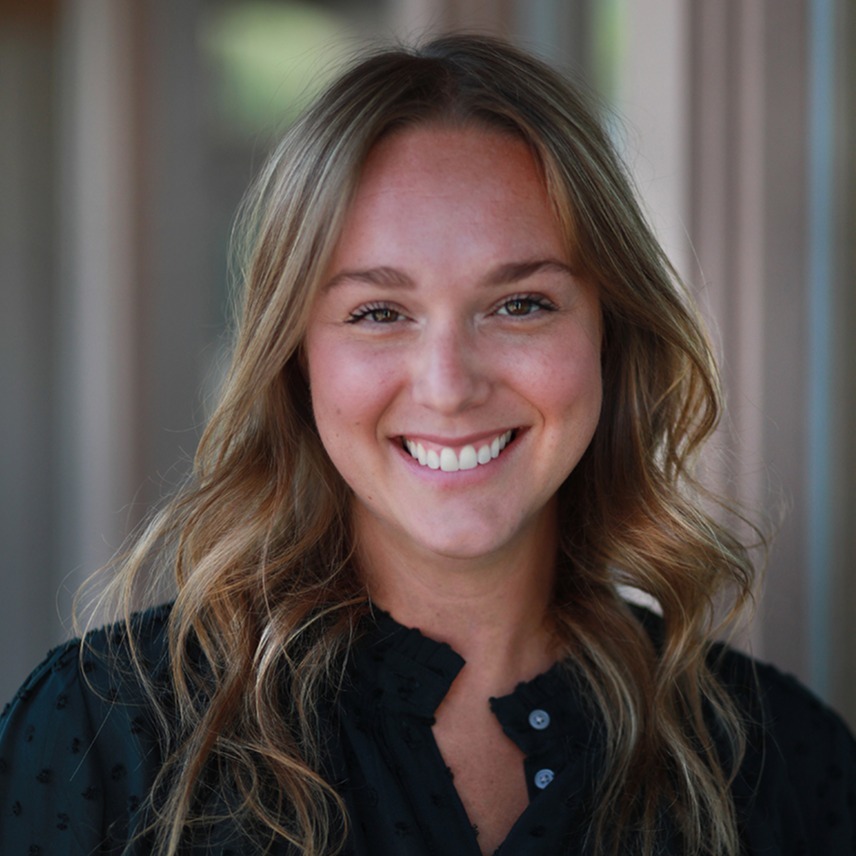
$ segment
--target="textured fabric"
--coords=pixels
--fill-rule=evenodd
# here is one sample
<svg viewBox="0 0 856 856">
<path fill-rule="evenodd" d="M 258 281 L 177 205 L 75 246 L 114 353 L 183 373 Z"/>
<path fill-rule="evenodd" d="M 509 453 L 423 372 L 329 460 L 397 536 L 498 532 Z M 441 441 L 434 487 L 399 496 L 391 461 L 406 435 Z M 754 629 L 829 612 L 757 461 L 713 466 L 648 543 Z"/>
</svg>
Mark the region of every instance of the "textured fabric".
<svg viewBox="0 0 856 856">
<path fill-rule="evenodd" d="M 136 834 L 128 853 L 141 854 L 153 852 L 145 831 L 144 802 L 163 757 L 152 712 L 130 669 L 122 624 L 57 648 L 33 674 L 4 713 L 0 729 L 0 854 L 52 854 L 121 853 Z M 432 734 L 433 714 L 464 662 L 448 647 L 382 616 L 354 652 L 338 702 L 324 713 L 330 728 L 329 776 L 338 784 L 349 808 L 352 831 L 345 853 L 351 856 L 479 855 L 478 838 L 467 818 Z M 734 788 L 746 856 L 843 856 L 856 853 L 856 744 L 839 719 L 792 679 L 767 666 L 757 666 L 757 685 L 749 659 L 724 650 L 717 668 L 753 723 L 750 747 Z M 571 669 L 559 665 L 490 705 L 507 735 L 523 750 L 530 802 L 499 851 L 504 856 L 583 854 L 588 802 L 600 763 L 600 730 Z M 168 606 L 139 617 L 140 653 L 156 687 L 168 687 L 165 630 Z M 185 849 L 189 853 L 260 853 L 258 845 L 225 822 Z M 267 852 L 292 854 L 282 842 Z"/>
</svg>

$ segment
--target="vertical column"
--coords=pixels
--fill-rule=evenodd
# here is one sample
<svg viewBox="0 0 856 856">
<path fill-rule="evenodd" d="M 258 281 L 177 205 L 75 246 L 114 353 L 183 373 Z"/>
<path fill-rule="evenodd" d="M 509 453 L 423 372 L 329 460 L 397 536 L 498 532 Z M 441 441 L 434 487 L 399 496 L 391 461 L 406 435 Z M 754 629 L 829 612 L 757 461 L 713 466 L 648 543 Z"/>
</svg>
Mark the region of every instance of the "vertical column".
<svg viewBox="0 0 856 856">
<path fill-rule="evenodd" d="M 856 727 L 856 646 L 853 641 L 853 617 L 856 612 L 856 574 L 853 567 L 856 554 L 856 432 L 856 346 L 853 333 L 856 328 L 856 290 L 854 286 L 856 262 L 856 160 L 853 156 L 856 146 L 856 9 L 850 0 L 819 0 L 819 5 L 830 5 L 830 20 L 825 22 L 831 56 L 815 58 L 821 46 L 813 40 L 812 61 L 831 62 L 828 105 L 831 113 L 830 139 L 812 157 L 827 158 L 831 169 L 828 180 L 830 218 L 829 229 L 829 305 L 830 327 L 828 334 L 830 353 L 828 454 L 829 496 L 818 513 L 825 513 L 829 543 L 825 609 L 819 602 L 814 620 L 828 622 L 829 659 L 827 669 L 830 701 L 847 716 L 852 727 Z M 822 649 L 814 651 L 815 659 L 823 655 Z M 821 565 L 815 573 L 825 572 Z"/>
<path fill-rule="evenodd" d="M 125 524 L 122 510 L 132 496 L 136 397 L 134 359 L 137 338 L 134 265 L 134 165 L 132 0 L 69 0 L 62 6 L 60 98 L 61 268 L 58 302 L 60 450 L 62 463 L 58 475 L 62 487 L 59 554 L 65 581 L 60 606 L 61 613 L 68 614 L 69 594 L 81 580 L 109 559 L 124 538 Z"/>
<path fill-rule="evenodd" d="M 0 494 L 0 543 L 2 547 L 0 618 L 0 704 L 11 697 L 32 667 L 58 639 L 53 610 L 53 530 L 55 466 L 52 424 L 52 374 L 55 362 L 55 338 L 52 334 L 53 282 L 58 267 L 55 256 L 56 224 L 53 196 L 57 150 L 53 90 L 57 9 L 53 3 L 0 3 L 0 247 Z"/>
<path fill-rule="evenodd" d="M 150 335 L 141 345 L 140 354 L 145 377 L 141 392 L 145 407 L 139 418 L 144 433 L 139 442 L 146 484 L 140 494 L 142 505 L 156 506 L 186 477 L 206 415 L 202 406 L 202 388 L 217 339 L 222 330 L 221 305 L 226 302 L 225 271 L 229 237 L 227 228 L 220 232 L 215 218 L 222 179 L 211 156 L 212 141 L 208 115 L 209 97 L 197 41 L 206 6 L 204 0 L 147 0 L 145 22 L 145 90 L 140 109 L 144 116 L 145 166 L 147 181 L 140 194 L 141 219 L 139 240 L 144 248 L 138 266 L 145 283 L 139 299 Z M 249 183 L 249 169 L 242 180 Z"/>
<path fill-rule="evenodd" d="M 686 219 L 688 162 L 686 142 L 689 125 L 686 106 L 689 99 L 687 68 L 687 0 L 624 0 L 619 6 L 621 40 L 620 67 L 613 96 L 621 124 L 619 144 L 630 167 L 652 223 L 669 256 L 683 277 L 692 277 Z"/>
<path fill-rule="evenodd" d="M 807 400 L 805 299 L 807 118 L 806 113 L 806 9 L 804 0 L 783 0 L 777 4 L 752 0 L 745 3 L 699 3 L 690 5 L 691 149 L 691 229 L 709 307 L 718 324 L 729 412 L 721 437 L 723 465 L 719 485 L 738 502 L 776 517 L 783 500 L 788 507 L 787 522 L 777 533 L 761 613 L 761 639 L 755 639 L 755 649 L 807 678 L 806 542 L 805 439 L 803 416 Z"/>
<path fill-rule="evenodd" d="M 810 634 L 808 619 L 809 586 L 807 564 L 809 528 L 806 465 L 808 446 L 806 423 L 811 384 L 807 369 L 808 329 L 805 306 L 812 284 L 805 275 L 809 245 L 808 218 L 808 25 L 806 0 L 788 0 L 778 3 L 762 2 L 764 25 L 764 87 L 763 112 L 752 119 L 763 129 L 763 191 L 764 195 L 763 280 L 763 468 L 762 474 L 773 481 L 769 509 L 782 511 L 782 524 L 775 535 L 761 613 L 766 652 L 780 664 L 809 682 L 813 680 L 809 659 Z M 742 280 L 733 287 L 746 288 Z"/>
<path fill-rule="evenodd" d="M 807 272 L 810 285 L 807 295 L 809 396 L 807 402 L 808 461 L 807 465 L 808 523 L 808 549 L 810 664 L 815 686 L 828 692 L 831 668 L 829 659 L 830 635 L 832 537 L 835 515 L 828 502 L 832 486 L 831 457 L 832 453 L 831 399 L 834 385 L 832 319 L 833 287 L 833 179 L 834 165 L 833 136 L 837 123 L 833 112 L 835 59 L 834 0 L 811 0 L 809 20 L 810 59 L 809 82 L 808 234 L 809 238 Z"/>
</svg>

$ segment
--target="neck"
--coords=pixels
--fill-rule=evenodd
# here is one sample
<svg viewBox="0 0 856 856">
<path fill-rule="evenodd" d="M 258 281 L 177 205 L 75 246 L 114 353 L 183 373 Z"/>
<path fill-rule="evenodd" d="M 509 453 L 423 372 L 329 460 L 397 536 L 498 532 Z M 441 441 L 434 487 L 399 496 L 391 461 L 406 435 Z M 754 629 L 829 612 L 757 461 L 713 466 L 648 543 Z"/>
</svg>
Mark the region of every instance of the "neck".
<svg viewBox="0 0 856 856">
<path fill-rule="evenodd" d="M 551 528 L 532 539 L 533 548 L 504 551 L 501 556 L 472 559 L 404 555 L 387 548 L 378 555 L 367 555 L 360 550 L 360 562 L 372 600 L 403 625 L 417 628 L 430 638 L 447 643 L 467 662 L 466 674 L 492 695 L 501 695 L 511 691 L 517 683 L 530 679 L 550 666 L 555 658 L 549 611 L 555 576 L 555 536 Z"/>
</svg>

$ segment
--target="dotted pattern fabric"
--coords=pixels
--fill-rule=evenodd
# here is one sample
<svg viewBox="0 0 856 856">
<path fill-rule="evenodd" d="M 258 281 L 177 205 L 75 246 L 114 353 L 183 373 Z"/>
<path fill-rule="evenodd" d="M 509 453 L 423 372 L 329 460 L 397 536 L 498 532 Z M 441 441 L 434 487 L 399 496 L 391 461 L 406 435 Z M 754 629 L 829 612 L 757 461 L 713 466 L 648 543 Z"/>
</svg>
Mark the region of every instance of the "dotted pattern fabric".
<svg viewBox="0 0 856 856">
<path fill-rule="evenodd" d="M 161 761 L 151 710 L 131 671 L 124 626 L 118 625 L 92 633 L 83 644 L 75 640 L 55 649 L 33 673 L 6 708 L 0 721 L 0 855 L 121 854 L 128 840 L 138 833 L 143 817 L 141 809 Z M 143 641 L 142 653 L 155 680 L 161 688 L 168 686 L 165 636 L 166 608 L 141 615 L 135 628 Z M 151 844 L 141 839 L 135 853 L 152 853 Z M 120 655 L 108 665 L 107 649 L 115 649 Z"/>
<path fill-rule="evenodd" d="M 59 647 L 34 671 L 0 719 L 0 852 L 5 856 L 48 854 L 147 854 L 154 851 L 145 830 L 148 819 L 146 800 L 163 756 L 151 709 L 130 668 L 125 627 L 119 624 Z M 455 652 L 382 614 L 354 652 L 340 698 L 321 713 L 329 726 L 330 751 L 325 774 L 339 785 L 351 816 L 351 832 L 344 856 L 479 856 L 478 837 L 464 811 L 432 734 L 433 714 L 464 662 Z M 749 750 L 733 789 L 741 824 L 744 856 L 848 856 L 856 853 L 856 744 L 841 720 L 790 677 L 721 648 L 715 661 L 721 677 L 754 723 Z M 505 697 L 489 701 L 507 736 L 522 749 L 530 802 L 498 852 L 503 856 L 584 854 L 588 807 L 601 756 L 601 733 L 572 670 L 560 664 Z M 134 628 L 146 667 L 169 707 L 165 628 L 169 606 L 136 617 Z M 259 844 L 225 822 L 184 847 L 185 854 L 256 854 Z M 277 842 L 263 852 L 296 856 L 285 842 Z"/>
</svg>

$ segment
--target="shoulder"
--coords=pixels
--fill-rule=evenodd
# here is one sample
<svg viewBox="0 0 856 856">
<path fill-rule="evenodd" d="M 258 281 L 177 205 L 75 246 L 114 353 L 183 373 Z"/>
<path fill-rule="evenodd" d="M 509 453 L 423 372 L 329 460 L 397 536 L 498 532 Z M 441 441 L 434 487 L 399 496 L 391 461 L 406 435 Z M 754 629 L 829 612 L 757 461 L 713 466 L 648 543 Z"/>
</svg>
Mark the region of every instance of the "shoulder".
<svg viewBox="0 0 856 856">
<path fill-rule="evenodd" d="M 88 633 L 83 639 L 75 639 L 55 648 L 33 672 L 1 715 L 0 724 L 0 852 L 96 852 L 120 826 L 126 828 L 149 788 L 159 760 L 157 723 L 131 654 L 133 638 L 140 665 L 155 688 L 168 687 L 166 626 L 170 607 L 160 607 L 135 616 L 129 624 L 119 623 Z"/>
<path fill-rule="evenodd" d="M 707 664 L 736 705 L 746 731 L 746 750 L 731 787 L 747 854 L 769 856 L 850 856 L 856 855 L 856 740 L 839 715 L 793 677 L 720 643 L 711 647 Z M 664 625 L 658 616 L 644 609 L 633 608 L 658 649 L 662 644 Z M 730 754 L 726 744 L 722 746 L 724 758 Z"/>
<path fill-rule="evenodd" d="M 725 646 L 717 645 L 712 652 L 711 663 L 715 674 L 736 699 L 748 722 L 750 735 L 762 732 L 770 737 L 766 749 L 772 749 L 790 764 L 811 756 L 817 761 L 819 748 L 833 746 L 856 750 L 856 744 L 848 727 L 837 713 L 796 678 L 779 670 L 774 666 L 754 659 L 747 655 Z M 856 762 L 856 755 L 843 754 L 841 762 Z"/>
<path fill-rule="evenodd" d="M 730 690 L 745 718 L 748 738 L 746 754 L 732 789 L 754 852 L 833 856 L 856 853 L 856 741 L 842 718 L 793 677 L 722 646 L 714 651 L 713 666 L 722 683 Z"/>
</svg>

